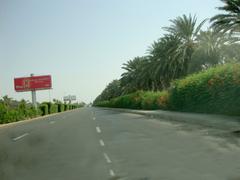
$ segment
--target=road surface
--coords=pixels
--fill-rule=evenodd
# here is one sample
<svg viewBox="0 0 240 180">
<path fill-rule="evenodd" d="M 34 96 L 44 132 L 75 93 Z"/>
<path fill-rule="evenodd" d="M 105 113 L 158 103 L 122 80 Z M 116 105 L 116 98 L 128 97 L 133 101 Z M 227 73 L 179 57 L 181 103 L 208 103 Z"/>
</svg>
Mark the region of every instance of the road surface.
<svg viewBox="0 0 240 180">
<path fill-rule="evenodd" d="M 228 133 L 185 124 L 175 124 L 162 120 L 150 119 L 144 116 L 95 108 L 83 108 L 77 110 L 14 125 L 0 127 L 0 180 L 226 180 L 240 180 L 240 151 L 239 138 L 233 137 Z"/>
</svg>

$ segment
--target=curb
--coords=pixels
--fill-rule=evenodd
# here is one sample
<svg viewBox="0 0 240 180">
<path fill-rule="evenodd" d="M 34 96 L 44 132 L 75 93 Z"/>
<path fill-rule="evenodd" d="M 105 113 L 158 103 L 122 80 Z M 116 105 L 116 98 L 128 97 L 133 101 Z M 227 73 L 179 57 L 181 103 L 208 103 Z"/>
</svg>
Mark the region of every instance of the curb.
<svg viewBox="0 0 240 180">
<path fill-rule="evenodd" d="M 142 115 L 146 116 L 151 118 L 162 119 L 175 122 L 186 123 L 198 125 L 206 127 L 211 128 L 230 131 L 234 132 L 240 130 L 240 117 L 238 116 L 229 116 L 210 114 L 189 113 L 177 112 L 170 111 L 156 110 L 151 111 L 143 110 L 133 110 L 129 109 L 111 108 L 104 108 L 102 109 L 117 111 Z"/>
</svg>

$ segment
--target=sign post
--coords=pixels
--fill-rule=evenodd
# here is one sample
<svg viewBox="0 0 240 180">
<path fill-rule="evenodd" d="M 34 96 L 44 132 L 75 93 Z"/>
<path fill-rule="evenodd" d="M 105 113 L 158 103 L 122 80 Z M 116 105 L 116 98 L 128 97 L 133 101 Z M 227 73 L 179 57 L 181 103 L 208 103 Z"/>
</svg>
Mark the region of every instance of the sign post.
<svg viewBox="0 0 240 180">
<path fill-rule="evenodd" d="M 31 91 L 32 95 L 32 103 L 34 108 L 37 109 L 37 105 L 36 94 L 36 90 L 34 89 Z M 33 74 L 29 75 L 32 77 L 35 75 Z"/>
<path fill-rule="evenodd" d="M 64 96 L 63 100 L 65 101 L 63 102 L 67 102 L 68 101 L 70 105 L 71 103 L 71 102 L 76 100 L 76 96 L 74 95 L 67 95 L 69 96 Z"/>
<path fill-rule="evenodd" d="M 16 78 L 14 80 L 14 84 L 15 90 L 16 92 L 20 92 L 31 91 L 32 97 L 32 103 L 34 108 L 37 108 L 37 104 L 36 93 L 37 90 L 42 90 L 51 89 L 52 87 L 52 82 L 51 77 L 50 75 L 40 76 L 34 76 L 34 74 L 31 74 L 30 77 L 26 77 Z"/>
</svg>

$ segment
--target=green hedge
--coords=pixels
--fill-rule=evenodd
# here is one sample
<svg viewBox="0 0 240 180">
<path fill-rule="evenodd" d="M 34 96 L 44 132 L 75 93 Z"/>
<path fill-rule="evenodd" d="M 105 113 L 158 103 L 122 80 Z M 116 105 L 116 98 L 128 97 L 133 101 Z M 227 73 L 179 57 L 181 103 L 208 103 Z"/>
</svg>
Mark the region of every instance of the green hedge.
<svg viewBox="0 0 240 180">
<path fill-rule="evenodd" d="M 64 104 L 64 109 L 65 111 L 69 110 L 69 104 Z"/>
<path fill-rule="evenodd" d="M 176 81 L 172 84 L 172 88 L 170 90 L 170 96 L 169 101 L 172 110 L 193 112 L 210 113 L 217 113 L 231 115 L 240 115 L 240 64 L 226 64 L 228 65 L 217 66 L 219 67 L 209 69 L 203 72 L 189 76 L 184 79 Z"/>
<path fill-rule="evenodd" d="M 36 117 L 42 114 L 40 109 L 36 110 L 32 107 L 28 107 L 25 105 L 21 103 L 16 107 L 15 108 L 9 107 L 5 105 L 2 103 L 0 103 L 0 124 L 14 122 L 22 120 L 31 118 Z"/>
<path fill-rule="evenodd" d="M 50 102 L 45 102 L 42 104 L 46 104 L 48 107 L 48 114 L 57 113 L 58 111 L 58 105 Z"/>
<path fill-rule="evenodd" d="M 159 92 L 154 92 L 146 91 L 148 92 L 141 91 L 140 91 L 127 95 L 118 97 L 113 99 L 109 101 L 103 101 L 96 104 L 95 105 L 95 106 L 104 107 L 121 108 L 140 109 L 146 109 L 150 110 L 157 109 L 167 109 L 168 105 L 168 93 L 167 91 Z"/>
<path fill-rule="evenodd" d="M 0 98 L 0 124 L 14 122 L 27 119 L 54 113 L 62 112 L 66 110 L 78 108 L 82 107 L 81 105 L 75 104 L 64 104 L 59 101 L 57 103 L 45 102 L 42 103 L 38 105 L 38 109 L 37 110 L 31 106 L 31 104 L 23 100 L 21 101 L 11 100 L 13 99 L 9 98 L 8 97 L 9 101 L 4 102 L 4 100 Z"/>
<path fill-rule="evenodd" d="M 58 112 L 63 112 L 64 110 L 64 104 L 60 103 L 57 104 L 58 108 Z"/>
<path fill-rule="evenodd" d="M 44 103 L 42 103 L 39 108 L 40 108 L 40 109 L 42 113 L 41 115 L 43 116 L 48 114 L 49 113 L 48 109 L 48 105 Z"/>
<path fill-rule="evenodd" d="M 56 104 L 51 103 L 50 106 L 50 113 L 52 114 L 53 113 L 57 113 L 58 111 L 58 105 Z"/>
<path fill-rule="evenodd" d="M 128 95 L 122 96 L 106 101 L 96 103 L 95 106 L 106 107 L 119 108 L 142 109 L 151 110 L 158 109 L 179 111 L 190 112 L 207 113 L 211 113 L 231 115 L 240 115 L 240 64 L 227 64 L 225 65 L 221 65 L 196 74 L 190 75 L 183 79 L 173 82 L 169 90 L 160 92 L 146 92 L 140 91 Z"/>
</svg>

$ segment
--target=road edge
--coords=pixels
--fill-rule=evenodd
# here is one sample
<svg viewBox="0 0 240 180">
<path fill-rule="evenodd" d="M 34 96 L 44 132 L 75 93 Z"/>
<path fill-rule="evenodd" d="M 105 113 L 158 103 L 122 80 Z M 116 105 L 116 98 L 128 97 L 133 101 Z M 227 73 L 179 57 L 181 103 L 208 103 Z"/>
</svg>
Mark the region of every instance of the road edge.
<svg viewBox="0 0 240 180">
<path fill-rule="evenodd" d="M 190 113 L 177 112 L 173 111 L 154 110 L 148 111 L 150 110 L 137 110 L 129 109 L 113 108 L 109 108 L 93 107 L 95 108 L 99 108 L 107 110 L 111 110 L 121 112 L 136 114 L 143 115 L 151 118 L 160 119 L 158 120 L 163 119 L 169 121 L 184 123 L 188 123 L 203 126 L 205 127 L 218 129 L 230 131 L 232 132 L 240 130 L 240 116 L 230 116 L 211 114 Z"/>
</svg>

